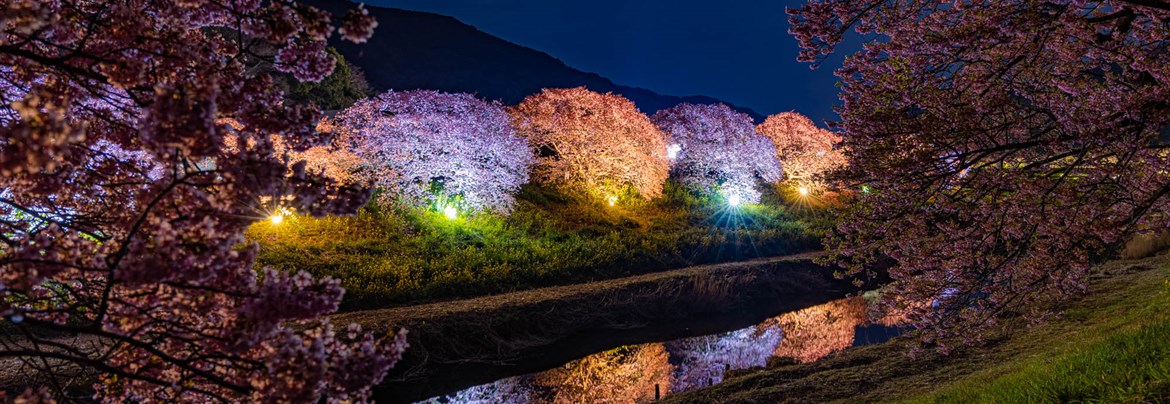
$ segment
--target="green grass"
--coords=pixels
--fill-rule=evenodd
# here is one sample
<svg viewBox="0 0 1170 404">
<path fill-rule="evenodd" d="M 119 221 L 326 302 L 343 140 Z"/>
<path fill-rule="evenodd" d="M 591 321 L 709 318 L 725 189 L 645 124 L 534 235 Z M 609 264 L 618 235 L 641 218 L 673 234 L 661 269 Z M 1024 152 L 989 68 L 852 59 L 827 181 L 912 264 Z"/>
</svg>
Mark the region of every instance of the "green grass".
<svg viewBox="0 0 1170 404">
<path fill-rule="evenodd" d="M 993 403 L 1002 402 L 1094 402 L 1170 402 L 1170 284 L 1164 281 L 1162 293 L 1146 302 L 1139 308 L 1085 321 L 1086 332 L 1065 334 L 1038 345 L 1049 347 L 1010 360 L 912 401 L 927 402 Z M 1109 311 L 1109 306 L 1097 308 Z"/>
<path fill-rule="evenodd" d="M 370 205 L 354 217 L 292 217 L 277 225 L 260 221 L 248 231 L 249 238 L 262 244 L 258 264 L 285 270 L 304 270 L 318 276 L 329 276 L 340 279 L 347 292 L 343 310 L 363 309 L 430 300 L 479 295 L 550 285 L 616 277 L 698 264 L 787 254 L 819 248 L 812 223 L 824 223 L 825 217 L 815 209 L 786 206 L 773 191 L 762 204 L 730 208 L 718 197 L 704 197 L 668 184 L 665 197 L 650 202 L 625 195 L 613 208 L 600 198 L 569 194 L 527 185 L 518 196 L 516 208 L 509 216 L 483 215 L 451 220 L 434 211 Z"/>
<path fill-rule="evenodd" d="M 907 354 L 912 342 L 905 339 L 845 350 L 812 363 L 800 364 L 775 363 L 761 370 L 744 373 L 711 387 L 668 396 L 665 401 L 693 403 L 786 402 L 902 402 L 931 403 L 1170 402 L 1170 255 L 1134 260 L 1111 261 L 1094 267 L 1088 294 L 1060 305 L 1060 315 L 1036 325 L 1019 316 L 1004 317 L 985 345 L 960 347 L 947 356 L 928 349 L 912 356 Z"/>
</svg>

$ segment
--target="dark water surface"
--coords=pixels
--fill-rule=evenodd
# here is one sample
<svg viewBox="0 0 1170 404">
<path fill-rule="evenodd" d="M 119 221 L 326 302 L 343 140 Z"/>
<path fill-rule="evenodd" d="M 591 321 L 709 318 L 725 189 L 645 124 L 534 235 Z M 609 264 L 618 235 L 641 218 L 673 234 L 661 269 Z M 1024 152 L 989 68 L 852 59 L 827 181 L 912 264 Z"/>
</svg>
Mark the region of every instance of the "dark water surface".
<svg viewBox="0 0 1170 404">
<path fill-rule="evenodd" d="M 428 403 L 631 403 L 651 401 L 670 394 L 721 383 L 727 371 L 764 366 L 770 357 L 786 358 L 800 362 L 811 362 L 850 347 L 884 342 L 899 334 L 899 317 L 880 315 L 868 297 L 854 297 L 838 300 L 769 318 L 753 326 L 717 334 L 659 342 L 622 346 L 593 354 L 546 371 L 507 378 L 424 401 Z"/>
</svg>

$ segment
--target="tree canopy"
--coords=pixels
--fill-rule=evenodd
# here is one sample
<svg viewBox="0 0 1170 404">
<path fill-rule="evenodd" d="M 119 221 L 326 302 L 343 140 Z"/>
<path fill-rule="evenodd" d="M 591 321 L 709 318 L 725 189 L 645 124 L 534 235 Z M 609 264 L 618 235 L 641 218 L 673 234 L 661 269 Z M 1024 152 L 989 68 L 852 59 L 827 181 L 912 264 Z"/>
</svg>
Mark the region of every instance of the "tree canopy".
<svg viewBox="0 0 1170 404">
<path fill-rule="evenodd" d="M 256 57 L 299 80 L 318 81 L 334 71 L 335 61 L 323 49 L 334 30 L 349 41 L 364 42 L 376 24 L 361 8 L 354 9 L 335 26 L 324 11 L 291 1 L 16 0 L 0 6 L 0 194 L 0 355 L 16 359 L 29 387 L 44 387 L 44 394 L 63 394 L 72 379 L 96 388 L 97 398 L 111 402 L 168 401 L 363 401 L 405 349 L 404 333 L 382 336 L 361 333 L 358 327 L 338 328 L 320 317 L 336 310 L 344 292 L 335 280 L 253 268 L 257 246 L 243 244 L 246 226 L 287 210 L 306 214 L 351 213 L 367 201 L 370 191 L 341 184 L 310 171 L 274 146 L 278 139 L 287 151 L 299 151 L 327 140 L 314 131 L 318 109 L 285 102 L 271 75 L 253 69 Z M 258 41 L 275 50 L 269 58 L 251 48 Z"/>
<path fill-rule="evenodd" d="M 829 241 L 840 259 L 857 269 L 884 256 L 895 259 L 890 289 L 930 340 L 945 345 L 951 338 L 975 342 L 1003 311 L 1025 313 L 1039 319 L 1050 304 L 1085 290 L 1088 267 L 1135 233 L 1167 231 L 1170 197 L 1166 135 L 1170 134 L 1170 3 L 1159 0 L 1125 1 L 1037 1 L 1017 0 L 986 2 L 852 0 L 815 0 L 791 11 L 791 31 L 802 45 L 801 60 L 819 63 L 852 30 L 872 39 L 837 71 L 842 83 L 841 129 L 851 166 L 845 176 L 873 189 L 846 212 L 839 233 Z"/>
</svg>

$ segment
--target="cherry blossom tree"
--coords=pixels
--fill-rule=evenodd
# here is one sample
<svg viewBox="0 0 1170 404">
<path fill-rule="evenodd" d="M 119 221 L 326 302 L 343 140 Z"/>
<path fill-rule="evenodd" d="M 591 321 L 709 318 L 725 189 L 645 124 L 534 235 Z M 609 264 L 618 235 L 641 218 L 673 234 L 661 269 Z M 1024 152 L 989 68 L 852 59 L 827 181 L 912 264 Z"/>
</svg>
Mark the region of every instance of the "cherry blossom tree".
<svg viewBox="0 0 1170 404">
<path fill-rule="evenodd" d="M 756 126 L 756 132 L 771 139 L 776 148 L 777 154 L 783 162 L 784 174 L 787 179 L 808 183 L 821 183 L 826 173 L 844 167 L 847 162 L 844 153 L 834 147 L 842 140 L 840 136 L 828 130 L 817 127 L 808 117 L 795 112 L 784 112 L 768 116 L 764 122 Z"/>
<path fill-rule="evenodd" d="M 839 234 L 828 241 L 840 260 L 857 271 L 883 256 L 895 259 L 889 291 L 905 302 L 933 302 L 909 306 L 925 341 L 938 343 L 945 351 L 949 340 L 976 342 L 1005 310 L 1041 319 L 1050 305 L 1085 290 L 1088 268 L 1136 232 L 1165 232 L 1170 226 L 1170 162 L 1165 151 L 1170 132 L 1170 3 L 1162 0 L 1083 0 L 966 2 L 855 0 L 814 0 L 791 12 L 792 32 L 802 45 L 801 60 L 820 63 L 851 29 L 874 38 L 837 71 L 842 83 L 841 126 L 852 166 L 848 175 L 874 190 L 845 213 Z"/>
<path fill-rule="evenodd" d="M 545 89 L 540 93 L 529 96 L 510 111 L 518 131 L 539 151 L 533 174 L 535 181 L 571 189 L 614 195 L 623 187 L 630 186 L 646 199 L 660 196 L 669 170 L 665 137 L 631 101 L 613 93 L 601 94 L 580 87 L 569 89 Z"/>
<path fill-rule="evenodd" d="M 243 229 L 278 208 L 316 215 L 353 212 L 369 198 L 369 192 L 330 181 L 274 149 L 275 136 L 295 152 L 326 140 L 312 129 L 320 113 L 309 107 L 286 105 L 269 75 L 253 73 L 252 63 L 266 63 L 301 80 L 319 80 L 333 71 L 333 61 L 323 49 L 334 28 L 329 13 L 290 1 L 52 0 L 13 0 L 0 7 L 0 207 L 0 359 L 27 384 L 57 395 L 80 384 L 96 389 L 97 398 L 111 402 L 178 401 L 362 401 L 398 359 L 405 345 L 404 334 L 377 336 L 361 333 L 356 326 L 337 328 L 321 316 L 336 310 L 343 293 L 337 281 L 252 267 L 257 246 L 244 244 Z M 340 36 L 360 42 L 370 35 L 375 22 L 359 7 L 340 21 Z M 249 45 L 256 38 L 276 49 L 272 57 L 256 54 Z M 218 119 L 233 118 L 236 127 Z"/>
<path fill-rule="evenodd" d="M 735 111 L 723 104 L 707 105 L 681 104 L 672 108 L 657 112 L 652 118 L 653 122 L 668 134 L 670 143 L 679 147 L 671 169 L 671 175 L 684 185 L 706 191 L 715 191 L 747 203 L 758 203 L 760 195 L 756 185 L 761 181 L 776 182 L 782 178 L 782 170 L 773 144 L 766 138 L 756 133 L 750 116 Z"/>
<path fill-rule="evenodd" d="M 509 211 L 514 201 L 513 196 L 528 179 L 533 157 L 526 141 L 514 133 L 508 115 L 500 104 L 484 102 L 469 94 L 454 94 L 423 90 L 400 92 L 391 91 L 359 102 L 322 123 L 322 128 L 341 133 L 347 150 L 363 160 L 358 171 L 385 191 L 386 202 L 403 201 L 412 205 L 432 205 L 453 206 L 474 211 L 486 210 L 504 212 Z"/>
</svg>

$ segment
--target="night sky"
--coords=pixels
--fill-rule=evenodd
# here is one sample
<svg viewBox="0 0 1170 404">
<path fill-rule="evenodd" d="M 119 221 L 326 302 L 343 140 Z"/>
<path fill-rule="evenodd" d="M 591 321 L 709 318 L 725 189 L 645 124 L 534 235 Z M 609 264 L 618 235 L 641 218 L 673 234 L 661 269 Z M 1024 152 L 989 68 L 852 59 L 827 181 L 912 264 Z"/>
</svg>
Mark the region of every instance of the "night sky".
<svg viewBox="0 0 1170 404">
<path fill-rule="evenodd" d="M 795 60 L 798 49 L 796 42 L 787 32 L 788 25 L 785 7 L 803 4 L 800 0 L 760 1 L 738 0 L 609 0 L 577 1 L 522 0 L 366 0 L 368 4 L 449 15 L 497 37 L 547 53 L 580 70 L 598 73 L 619 84 L 646 88 L 668 95 L 706 95 L 751 108 L 764 115 L 793 110 L 806 114 L 819 123 L 838 118 L 831 108 L 838 103 L 836 81 L 832 73 L 844 57 L 840 53 L 816 71 Z"/>
</svg>

